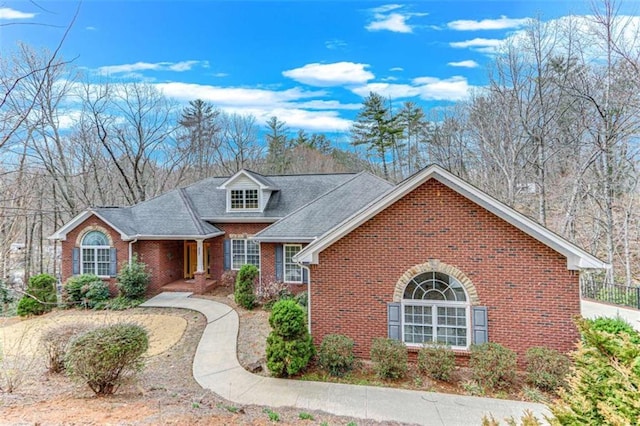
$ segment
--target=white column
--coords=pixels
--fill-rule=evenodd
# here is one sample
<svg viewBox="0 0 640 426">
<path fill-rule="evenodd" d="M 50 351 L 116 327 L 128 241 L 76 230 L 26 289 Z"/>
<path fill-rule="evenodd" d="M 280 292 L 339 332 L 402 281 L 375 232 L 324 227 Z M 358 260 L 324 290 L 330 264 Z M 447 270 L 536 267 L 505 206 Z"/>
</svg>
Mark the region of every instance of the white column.
<svg viewBox="0 0 640 426">
<path fill-rule="evenodd" d="M 196 240 L 197 244 L 197 268 L 196 272 L 204 273 L 204 255 L 203 244 L 203 240 Z"/>
</svg>

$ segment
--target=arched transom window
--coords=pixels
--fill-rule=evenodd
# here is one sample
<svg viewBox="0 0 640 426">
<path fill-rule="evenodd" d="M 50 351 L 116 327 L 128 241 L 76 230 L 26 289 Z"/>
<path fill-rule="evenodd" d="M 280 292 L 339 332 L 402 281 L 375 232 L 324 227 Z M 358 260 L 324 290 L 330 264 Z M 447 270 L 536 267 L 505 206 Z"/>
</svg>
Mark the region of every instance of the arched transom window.
<svg viewBox="0 0 640 426">
<path fill-rule="evenodd" d="M 90 231 L 82 238 L 81 245 L 81 262 L 82 268 L 81 273 L 86 274 L 94 274 L 100 276 L 110 276 L 111 250 L 108 237 L 103 232 L 97 231 Z"/>
<path fill-rule="evenodd" d="M 419 274 L 409 281 L 405 288 L 402 301 L 403 323 L 403 341 L 408 344 L 418 344 L 439 342 L 457 348 L 467 348 L 469 343 L 469 304 L 467 295 L 463 286 L 458 280 L 444 273 L 432 271 Z"/>
</svg>

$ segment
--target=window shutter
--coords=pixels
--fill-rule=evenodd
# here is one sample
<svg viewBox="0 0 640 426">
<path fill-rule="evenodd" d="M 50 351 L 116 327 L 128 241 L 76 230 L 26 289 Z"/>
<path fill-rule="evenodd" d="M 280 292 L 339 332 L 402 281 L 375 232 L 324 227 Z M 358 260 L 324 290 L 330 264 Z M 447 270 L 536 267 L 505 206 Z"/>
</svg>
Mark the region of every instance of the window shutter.
<svg viewBox="0 0 640 426">
<path fill-rule="evenodd" d="M 396 303 L 387 303 L 388 311 L 388 338 L 396 340 L 401 340 L 401 304 L 396 302 Z"/>
<path fill-rule="evenodd" d="M 482 344 L 488 342 L 488 322 L 487 307 L 479 306 L 473 306 L 472 309 L 472 318 L 473 322 L 472 327 L 472 344 Z"/>
<path fill-rule="evenodd" d="M 224 270 L 230 270 L 231 268 L 231 240 L 227 239 L 226 238 L 223 242 L 223 249 L 224 267 L 223 265 Z"/>
<path fill-rule="evenodd" d="M 80 248 L 76 247 L 74 247 L 72 251 L 72 275 L 76 275 L 80 274 Z"/>
<path fill-rule="evenodd" d="M 308 272 L 309 274 L 308 268 L 302 267 L 302 282 L 303 284 L 307 284 L 309 282 L 308 277 Z"/>
<path fill-rule="evenodd" d="M 113 248 L 110 248 L 110 276 L 114 278 L 117 274 L 117 253 L 116 248 L 111 247 Z"/>
<path fill-rule="evenodd" d="M 283 247 L 281 244 L 277 244 L 275 248 L 275 265 L 276 281 L 283 281 L 284 279 L 283 266 Z"/>
</svg>

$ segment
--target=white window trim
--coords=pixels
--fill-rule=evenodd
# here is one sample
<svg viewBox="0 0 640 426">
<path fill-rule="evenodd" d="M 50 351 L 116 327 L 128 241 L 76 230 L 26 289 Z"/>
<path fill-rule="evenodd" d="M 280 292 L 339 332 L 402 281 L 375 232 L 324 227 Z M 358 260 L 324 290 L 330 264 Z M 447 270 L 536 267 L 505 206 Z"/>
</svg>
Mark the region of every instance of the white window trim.
<svg viewBox="0 0 640 426">
<path fill-rule="evenodd" d="M 248 258 L 248 252 L 247 250 L 249 242 L 254 242 L 253 240 L 239 238 L 235 238 L 230 240 L 230 242 L 231 270 L 240 270 L 243 265 L 248 264 L 247 260 Z M 234 254 L 242 254 L 244 258 L 244 263 L 238 268 L 234 268 Z M 244 241 L 243 247 L 244 247 L 243 253 L 234 253 L 234 241 Z M 259 243 L 255 242 L 257 246 L 258 248 L 258 265 L 254 265 L 260 270 L 261 262 L 261 248 Z"/>
<path fill-rule="evenodd" d="M 437 339 L 437 307 L 450 307 L 465 308 L 466 324 L 466 336 L 467 346 L 456 346 L 452 345 L 451 348 L 455 350 L 468 350 L 471 344 L 471 307 L 469 302 L 417 300 L 403 299 L 401 302 L 401 316 L 400 327 L 403 344 L 404 342 L 407 347 L 419 348 L 429 344 L 429 342 L 419 343 L 406 342 L 404 334 L 405 318 L 405 306 L 433 306 L 432 313 L 434 320 L 432 326 L 434 329 L 433 337 Z M 435 339 L 432 343 L 435 343 Z"/>
<path fill-rule="evenodd" d="M 227 212 L 261 211 L 262 201 L 262 191 L 258 188 L 227 188 Z M 257 208 L 232 208 L 231 195 L 232 191 L 243 191 L 243 204 L 247 205 L 246 204 L 246 191 L 253 190 L 257 191 Z"/>
<path fill-rule="evenodd" d="M 286 283 L 292 283 L 299 284 L 303 283 L 303 274 L 304 272 L 302 266 L 293 261 L 293 255 L 291 259 L 291 262 L 287 263 L 286 258 L 286 247 L 295 247 L 299 248 L 298 253 L 302 250 L 302 244 L 283 244 L 283 281 Z M 287 265 L 294 266 L 300 269 L 300 280 L 287 280 Z"/>
<path fill-rule="evenodd" d="M 80 260 L 80 274 L 90 273 L 96 275 L 101 278 L 110 278 L 110 274 L 104 275 L 100 275 L 97 273 L 99 269 L 98 266 L 99 263 L 107 263 L 108 267 L 107 266 L 108 271 L 111 267 L 111 246 L 99 245 L 83 245 L 84 240 L 89 233 L 94 232 L 99 232 L 105 234 L 101 231 L 90 231 L 85 234 L 82 238 L 80 242 Z M 94 271 L 90 272 L 85 272 L 84 267 L 85 262 L 84 257 L 84 249 L 89 249 L 93 251 L 94 257 L 93 263 L 94 265 Z M 98 249 L 104 249 L 108 250 L 109 258 L 107 262 L 98 262 Z M 107 240 L 109 239 L 105 233 Z"/>
</svg>

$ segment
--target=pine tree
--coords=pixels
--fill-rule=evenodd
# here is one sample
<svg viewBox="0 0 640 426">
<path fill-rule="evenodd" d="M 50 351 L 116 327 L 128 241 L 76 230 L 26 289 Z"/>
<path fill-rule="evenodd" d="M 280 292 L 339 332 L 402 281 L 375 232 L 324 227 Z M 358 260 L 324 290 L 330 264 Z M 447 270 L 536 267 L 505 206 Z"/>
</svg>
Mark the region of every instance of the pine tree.
<svg viewBox="0 0 640 426">
<path fill-rule="evenodd" d="M 402 133 L 402 129 L 399 125 L 397 116 L 393 116 L 389 108 L 385 104 L 385 100 L 378 94 L 371 92 L 369 96 L 363 101 L 363 106 L 357 116 L 356 121 L 351 131 L 353 146 L 366 145 L 369 151 L 374 151 L 382 163 L 384 175 L 385 179 L 389 179 L 389 175 L 387 161 L 387 155 L 389 151 L 393 149 L 397 138 L 401 137 Z"/>
</svg>

